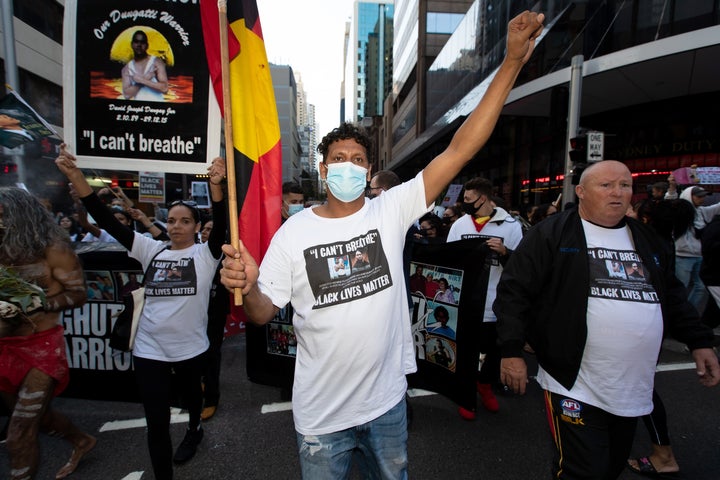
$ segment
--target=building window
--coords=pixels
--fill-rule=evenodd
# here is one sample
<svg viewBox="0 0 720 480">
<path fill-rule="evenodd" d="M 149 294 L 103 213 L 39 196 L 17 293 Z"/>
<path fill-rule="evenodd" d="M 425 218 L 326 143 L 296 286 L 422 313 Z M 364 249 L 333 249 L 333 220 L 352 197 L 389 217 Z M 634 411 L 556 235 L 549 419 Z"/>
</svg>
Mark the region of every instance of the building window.
<svg viewBox="0 0 720 480">
<path fill-rule="evenodd" d="M 62 45 L 64 7 L 54 0 L 13 0 L 13 12 L 14 16 L 56 42 Z"/>
<path fill-rule="evenodd" d="M 427 17 L 427 34 L 452 34 L 464 17 L 465 14 L 437 12 L 428 12 Z"/>
</svg>

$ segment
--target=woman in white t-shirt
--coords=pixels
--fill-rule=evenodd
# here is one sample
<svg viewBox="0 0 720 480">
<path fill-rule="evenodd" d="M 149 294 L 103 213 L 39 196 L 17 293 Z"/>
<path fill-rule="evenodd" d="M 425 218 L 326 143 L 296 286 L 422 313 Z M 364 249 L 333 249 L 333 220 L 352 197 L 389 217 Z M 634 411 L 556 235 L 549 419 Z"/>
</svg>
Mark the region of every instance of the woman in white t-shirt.
<svg viewBox="0 0 720 480">
<path fill-rule="evenodd" d="M 202 401 L 201 378 L 203 356 L 209 344 L 206 332 L 207 324 L 207 313 L 211 283 L 220 258 L 227 224 L 221 184 L 225 175 L 225 161 L 217 157 L 209 169 L 214 227 L 207 243 L 197 243 L 196 239 L 201 226 L 199 211 L 192 202 L 178 201 L 169 205 L 167 225 L 169 244 L 146 237 L 123 226 L 101 202 L 75 164 L 75 158 L 62 145 L 56 164 L 72 183 L 87 209 L 97 222 L 129 250 L 129 256 L 138 260 L 142 264 L 145 274 L 146 300 L 139 323 L 133 351 L 134 369 L 143 401 L 148 428 L 148 446 L 155 476 L 159 480 L 172 479 L 173 473 L 172 463 L 183 463 L 192 458 L 203 435 L 200 420 Z M 170 424 L 170 385 L 173 372 L 182 389 L 181 393 L 190 418 L 186 435 L 173 457 L 169 428 Z M 160 270 L 173 271 L 174 275 L 156 275 Z"/>
</svg>

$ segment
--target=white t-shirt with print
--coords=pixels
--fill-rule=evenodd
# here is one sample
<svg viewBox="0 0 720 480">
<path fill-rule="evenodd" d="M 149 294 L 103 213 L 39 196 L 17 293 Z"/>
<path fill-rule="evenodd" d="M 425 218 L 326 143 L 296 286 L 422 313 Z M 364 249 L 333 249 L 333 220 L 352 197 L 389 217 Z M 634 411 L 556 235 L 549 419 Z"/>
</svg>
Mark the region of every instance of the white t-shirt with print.
<svg viewBox="0 0 720 480">
<path fill-rule="evenodd" d="M 588 294 L 587 327 L 587 339 L 578 378 L 572 388 L 568 391 L 541 368 L 537 379 L 544 389 L 573 398 L 600 408 L 612 414 L 627 417 L 643 416 L 653 410 L 652 398 L 655 370 L 663 335 L 663 324 L 661 308 L 657 294 L 649 279 L 649 273 L 636 253 L 628 227 L 604 228 L 582 220 L 587 242 L 590 277 L 590 290 Z M 624 272 L 623 277 L 618 277 L 618 269 Z M 623 264 L 621 269 L 617 268 L 616 262 Z"/>
<path fill-rule="evenodd" d="M 506 218 L 507 220 L 500 223 L 487 221 L 479 233 L 475 227 L 473 216 L 465 214 L 452 224 L 447 240 L 449 242 L 473 238 L 489 238 L 494 237 L 502 239 L 505 247 L 512 250 L 516 249 L 522 238 L 522 228 L 519 222 L 502 209 L 498 207 L 493 218 Z M 486 261 L 490 264 L 485 305 L 483 317 L 483 322 L 497 322 L 497 317 L 491 308 L 496 297 L 496 292 L 503 268 L 496 253 L 491 252 Z"/>
<path fill-rule="evenodd" d="M 331 219 L 320 217 L 310 208 L 291 216 L 276 233 L 260 267 L 259 288 L 280 309 L 290 301 L 294 309 L 293 325 L 297 340 L 297 351 L 293 397 L 293 412 L 296 430 L 305 435 L 319 435 L 338 431 L 371 421 L 385 413 L 403 398 L 407 387 L 405 375 L 416 370 L 403 266 L 403 249 L 406 232 L 414 220 L 427 210 L 422 172 L 416 178 L 385 192 L 373 200 L 366 199 L 362 209 L 348 217 Z M 370 265 L 353 272 L 352 261 L 359 250 Z M 337 275 L 335 266 L 340 260 L 349 265 L 349 275 Z"/>
<path fill-rule="evenodd" d="M 206 351 L 209 346 L 207 335 L 207 312 L 212 280 L 219 261 L 213 257 L 207 244 L 195 244 L 185 249 L 161 251 L 149 265 L 152 258 L 157 252 L 165 248 L 165 244 L 135 232 L 133 246 L 129 256 L 138 260 L 146 273 L 145 283 L 146 291 L 145 305 L 139 323 L 132 355 L 144 358 L 162 361 L 176 362 L 192 358 Z"/>
</svg>

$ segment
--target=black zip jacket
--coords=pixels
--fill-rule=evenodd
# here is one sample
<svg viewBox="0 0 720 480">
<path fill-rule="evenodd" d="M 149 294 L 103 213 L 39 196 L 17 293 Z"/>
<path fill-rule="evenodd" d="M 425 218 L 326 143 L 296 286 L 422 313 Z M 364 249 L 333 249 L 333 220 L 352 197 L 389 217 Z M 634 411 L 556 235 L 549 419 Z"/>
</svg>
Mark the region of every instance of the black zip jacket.
<svg viewBox="0 0 720 480">
<path fill-rule="evenodd" d="M 497 290 L 497 296 L 493 309 L 498 318 L 497 331 L 503 357 L 522 357 L 522 348 L 527 341 L 535 351 L 541 367 L 567 389 L 571 389 L 579 372 L 587 335 L 586 317 L 589 286 L 589 267 L 586 241 L 577 208 L 549 217 L 529 230 L 505 266 Z M 665 333 L 688 345 L 690 349 L 712 347 L 713 331 L 701 324 L 696 310 L 687 300 L 687 292 L 683 284 L 675 277 L 673 269 L 673 252 L 652 229 L 632 219 L 627 220 L 637 253 L 650 273 L 651 282 L 659 296 L 664 322 Z"/>
</svg>

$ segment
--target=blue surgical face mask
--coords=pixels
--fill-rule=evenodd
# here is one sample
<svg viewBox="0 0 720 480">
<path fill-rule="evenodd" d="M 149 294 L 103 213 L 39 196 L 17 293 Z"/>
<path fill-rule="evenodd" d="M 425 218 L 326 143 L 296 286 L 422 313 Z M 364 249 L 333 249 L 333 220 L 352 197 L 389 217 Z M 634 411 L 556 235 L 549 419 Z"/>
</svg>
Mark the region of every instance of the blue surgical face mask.
<svg viewBox="0 0 720 480">
<path fill-rule="evenodd" d="M 328 188 L 334 197 L 343 202 L 348 203 L 353 201 L 360 197 L 364 192 L 367 184 L 367 169 L 356 165 L 350 162 L 341 162 L 337 163 L 332 163 L 327 165 L 328 173 L 325 181 Z"/>
<path fill-rule="evenodd" d="M 303 210 L 304 206 L 301 204 L 289 204 L 288 207 L 288 216 L 291 216 Z"/>
</svg>

